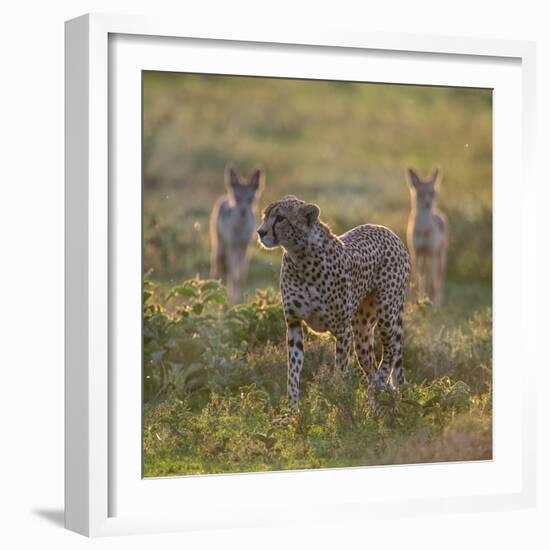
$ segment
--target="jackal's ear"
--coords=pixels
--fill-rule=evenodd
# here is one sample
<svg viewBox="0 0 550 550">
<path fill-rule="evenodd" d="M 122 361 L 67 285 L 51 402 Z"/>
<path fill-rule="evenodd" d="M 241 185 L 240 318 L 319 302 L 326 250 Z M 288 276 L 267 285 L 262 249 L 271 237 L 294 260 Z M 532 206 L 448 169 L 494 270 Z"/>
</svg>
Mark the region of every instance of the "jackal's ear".
<svg viewBox="0 0 550 550">
<path fill-rule="evenodd" d="M 265 177 L 262 170 L 258 167 L 253 173 L 250 179 L 249 185 L 254 189 L 257 195 L 260 195 L 265 185 Z"/>
<path fill-rule="evenodd" d="M 318 219 L 320 214 L 320 208 L 315 204 L 304 204 L 300 209 L 305 218 L 306 222 L 309 226 L 313 225 Z"/>
<path fill-rule="evenodd" d="M 417 174 L 413 169 L 409 167 L 406 171 L 406 175 L 409 185 L 415 188 L 417 188 L 421 185 L 421 181 Z"/>
<path fill-rule="evenodd" d="M 230 192 L 236 188 L 240 186 L 239 178 L 236 172 L 234 164 L 231 162 L 227 164 L 225 171 L 225 183 L 226 187 Z"/>
<path fill-rule="evenodd" d="M 433 185 L 438 188 L 440 187 L 442 178 L 440 169 L 436 167 L 432 173 L 430 180 Z"/>
</svg>

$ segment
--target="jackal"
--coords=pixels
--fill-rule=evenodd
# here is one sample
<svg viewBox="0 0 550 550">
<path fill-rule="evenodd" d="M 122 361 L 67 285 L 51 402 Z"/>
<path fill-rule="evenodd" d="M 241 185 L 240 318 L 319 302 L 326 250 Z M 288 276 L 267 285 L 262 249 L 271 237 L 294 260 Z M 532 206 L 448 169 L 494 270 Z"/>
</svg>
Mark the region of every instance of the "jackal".
<svg viewBox="0 0 550 550">
<path fill-rule="evenodd" d="M 411 210 L 408 222 L 407 235 L 407 242 L 412 262 L 413 272 L 413 280 L 419 295 L 426 293 L 432 299 L 434 306 L 438 307 L 443 304 L 444 296 L 444 283 L 447 259 L 448 239 L 448 225 L 445 216 L 434 207 L 436 195 L 441 177 L 437 168 L 428 179 L 421 179 L 412 168 L 408 168 L 406 175 L 409 184 L 411 196 Z"/>
<path fill-rule="evenodd" d="M 247 279 L 249 262 L 249 246 L 254 238 L 256 222 L 255 208 L 257 200 L 263 189 L 263 173 L 259 168 L 254 171 L 248 183 L 243 182 L 237 174 L 233 163 L 228 163 L 225 172 L 225 183 L 227 190 L 227 194 L 220 197 L 216 202 L 212 211 L 210 227 L 212 253 L 211 260 L 211 277 L 220 278 L 227 286 L 228 297 L 231 304 L 239 303 L 242 298 L 242 289 Z"/>
</svg>

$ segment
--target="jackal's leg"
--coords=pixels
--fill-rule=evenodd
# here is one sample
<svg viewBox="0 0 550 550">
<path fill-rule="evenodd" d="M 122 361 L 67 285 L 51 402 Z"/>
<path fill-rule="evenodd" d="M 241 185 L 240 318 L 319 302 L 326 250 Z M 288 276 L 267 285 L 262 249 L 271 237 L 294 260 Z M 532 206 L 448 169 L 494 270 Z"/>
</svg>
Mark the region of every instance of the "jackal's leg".
<svg viewBox="0 0 550 550">
<path fill-rule="evenodd" d="M 235 305 L 238 301 L 238 290 L 237 273 L 239 266 L 233 250 L 227 250 L 227 290 L 228 300 L 230 305 Z"/>
<path fill-rule="evenodd" d="M 240 265 L 241 267 L 240 272 L 240 276 L 239 281 L 242 288 L 246 285 L 248 279 L 249 263 L 249 259 L 248 247 L 245 246 L 241 249 L 240 254 Z"/>
<path fill-rule="evenodd" d="M 447 247 L 445 246 L 441 248 L 439 256 L 439 267 L 440 289 L 440 297 L 441 305 L 445 304 L 445 281 L 446 275 L 447 253 Z"/>
<path fill-rule="evenodd" d="M 418 293 L 418 280 L 419 276 L 418 271 L 418 258 L 414 250 L 410 249 L 411 271 L 411 280 L 414 294 L 417 295 Z"/>
<path fill-rule="evenodd" d="M 247 253 L 247 246 L 235 246 L 227 252 L 229 269 L 228 278 L 228 291 L 229 301 L 232 306 L 242 301 L 242 293 L 246 278 L 248 266 Z"/>
<path fill-rule="evenodd" d="M 423 254 L 416 254 L 415 268 L 416 276 L 416 281 L 417 294 L 418 298 L 423 298 L 426 294 L 426 274 L 427 270 L 426 268 L 427 260 L 426 255 L 422 253 Z"/>
<path fill-rule="evenodd" d="M 211 277 L 215 279 L 221 279 L 223 284 L 227 284 L 227 260 L 224 249 L 224 245 L 219 241 L 213 245 L 213 250 L 211 260 Z"/>
<path fill-rule="evenodd" d="M 444 287 L 446 255 L 446 249 L 443 247 L 435 253 L 432 258 L 432 267 L 433 291 L 434 298 L 433 299 L 435 307 L 442 307 L 444 300 Z"/>
</svg>

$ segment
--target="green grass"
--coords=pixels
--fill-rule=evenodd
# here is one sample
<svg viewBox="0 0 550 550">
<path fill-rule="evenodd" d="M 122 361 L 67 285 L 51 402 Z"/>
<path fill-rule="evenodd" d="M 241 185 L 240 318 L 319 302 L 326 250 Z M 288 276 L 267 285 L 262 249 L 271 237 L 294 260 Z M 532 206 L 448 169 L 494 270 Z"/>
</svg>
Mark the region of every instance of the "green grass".
<svg viewBox="0 0 550 550">
<path fill-rule="evenodd" d="M 330 336 L 305 333 L 306 354 L 301 383 L 300 415 L 288 418 L 285 394 L 286 356 L 282 310 L 277 293 L 260 291 L 247 303 L 229 309 L 219 283 L 194 279 L 177 286 L 167 299 L 158 294 L 158 288 L 148 283 L 145 306 L 145 336 L 146 394 L 144 444 L 144 467 L 146 476 L 273 470 L 482 459 L 491 459 L 491 399 L 492 314 L 490 305 L 481 304 L 466 310 L 455 305 L 435 312 L 429 302 L 408 303 L 405 313 L 404 363 L 409 380 L 398 395 L 381 394 L 382 417 L 373 417 L 368 404 L 367 387 L 355 358 L 352 362 L 352 381 L 344 381 L 333 370 L 333 341 Z"/>
<path fill-rule="evenodd" d="M 145 387 L 144 422 L 144 474 L 152 476 L 408 463 L 492 458 L 492 392 L 492 162 L 491 91 L 478 90 L 146 73 L 144 84 L 144 269 L 147 275 L 144 341 Z M 362 222 L 387 225 L 404 239 L 410 196 L 402 173 L 409 164 L 426 174 L 437 164 L 445 173 L 438 203 L 448 218 L 451 232 L 446 306 L 437 312 L 426 302 L 406 304 L 404 362 L 408 382 L 398 400 L 382 395 L 383 417 L 374 419 L 368 407 L 365 384 L 354 360 L 352 381 L 346 384 L 333 373 L 333 340 L 327 336 L 306 336 L 306 357 L 301 386 L 301 415 L 286 422 L 286 360 L 284 326 L 278 290 L 280 253 L 253 248 L 245 305 L 228 308 L 223 287 L 208 281 L 210 248 L 208 222 L 214 200 L 224 192 L 223 169 L 230 158 L 245 175 L 259 162 L 266 169 L 267 181 L 260 208 L 288 192 L 320 205 L 322 218 L 339 234 Z"/>
</svg>

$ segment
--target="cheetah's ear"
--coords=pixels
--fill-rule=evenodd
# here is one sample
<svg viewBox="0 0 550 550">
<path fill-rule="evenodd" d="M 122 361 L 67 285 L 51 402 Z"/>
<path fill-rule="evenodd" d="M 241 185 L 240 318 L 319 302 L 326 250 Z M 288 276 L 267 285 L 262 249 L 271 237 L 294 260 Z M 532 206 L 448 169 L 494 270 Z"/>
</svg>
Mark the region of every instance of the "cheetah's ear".
<svg viewBox="0 0 550 550">
<path fill-rule="evenodd" d="M 306 204 L 301 207 L 301 210 L 306 220 L 306 223 L 310 226 L 314 224 L 318 220 L 320 213 L 320 209 L 317 205 L 313 204 Z"/>
<path fill-rule="evenodd" d="M 265 185 L 265 177 L 262 170 L 259 168 L 255 170 L 250 179 L 249 185 L 253 188 L 258 196 L 261 194 Z"/>
<path fill-rule="evenodd" d="M 406 172 L 407 178 L 408 181 L 410 186 L 416 189 L 417 188 L 421 185 L 421 181 L 417 174 L 413 169 L 409 167 Z"/>
<path fill-rule="evenodd" d="M 240 187 L 240 182 L 233 163 L 229 163 L 226 167 L 225 174 L 225 185 L 229 192 L 231 192 L 236 188 Z"/>
</svg>

